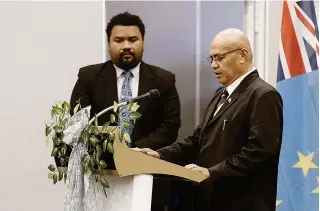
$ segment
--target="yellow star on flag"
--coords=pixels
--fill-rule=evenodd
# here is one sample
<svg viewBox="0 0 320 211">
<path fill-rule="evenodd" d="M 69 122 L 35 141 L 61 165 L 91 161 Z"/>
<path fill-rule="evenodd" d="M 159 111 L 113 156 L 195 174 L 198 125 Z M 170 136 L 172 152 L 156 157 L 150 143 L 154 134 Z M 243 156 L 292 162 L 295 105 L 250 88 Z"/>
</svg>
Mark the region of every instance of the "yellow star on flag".
<svg viewBox="0 0 320 211">
<path fill-rule="evenodd" d="M 319 185 L 317 188 L 312 191 L 312 193 L 319 194 Z M 319 183 L 319 177 L 317 177 L 318 185 Z"/>
<path fill-rule="evenodd" d="M 315 152 L 310 153 L 308 156 L 304 156 L 302 153 L 298 152 L 299 162 L 298 162 L 292 167 L 295 168 L 301 168 L 305 177 L 306 177 L 307 174 L 310 168 L 318 168 L 318 166 L 312 162 L 313 157 L 314 153 Z"/>
<path fill-rule="evenodd" d="M 283 201 L 281 200 L 276 200 L 276 207 L 280 205 Z"/>
</svg>

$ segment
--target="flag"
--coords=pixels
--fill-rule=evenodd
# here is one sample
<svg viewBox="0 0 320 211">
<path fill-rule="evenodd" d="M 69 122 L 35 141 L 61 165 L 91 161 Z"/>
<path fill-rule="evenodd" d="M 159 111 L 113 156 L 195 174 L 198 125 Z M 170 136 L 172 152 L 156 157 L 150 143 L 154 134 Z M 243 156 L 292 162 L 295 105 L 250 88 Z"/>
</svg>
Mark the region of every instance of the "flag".
<svg viewBox="0 0 320 211">
<path fill-rule="evenodd" d="M 314 1 L 291 1 L 283 0 L 283 6 L 280 41 L 279 48 L 279 55 L 277 81 L 277 88 L 283 99 L 284 106 L 283 110 L 284 114 L 284 123 L 282 145 L 280 156 L 278 174 L 277 211 L 319 211 L 319 112 L 319 61 L 317 60 L 319 55 L 319 36 Z"/>
</svg>

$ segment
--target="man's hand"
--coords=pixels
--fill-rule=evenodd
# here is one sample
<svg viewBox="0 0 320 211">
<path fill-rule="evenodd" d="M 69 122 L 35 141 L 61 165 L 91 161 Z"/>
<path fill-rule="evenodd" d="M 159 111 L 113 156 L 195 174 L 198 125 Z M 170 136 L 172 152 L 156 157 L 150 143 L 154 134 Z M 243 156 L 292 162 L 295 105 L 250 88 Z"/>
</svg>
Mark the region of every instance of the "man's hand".
<svg viewBox="0 0 320 211">
<path fill-rule="evenodd" d="M 160 158 L 160 154 L 157 152 L 148 148 L 132 148 L 133 150 L 144 153 L 148 155 L 156 158 Z"/>
<path fill-rule="evenodd" d="M 210 174 L 207 168 L 205 168 L 198 166 L 194 164 L 189 164 L 185 166 L 185 168 L 190 169 L 194 171 L 196 171 L 200 172 L 204 174 L 208 177 L 210 177 Z"/>
</svg>

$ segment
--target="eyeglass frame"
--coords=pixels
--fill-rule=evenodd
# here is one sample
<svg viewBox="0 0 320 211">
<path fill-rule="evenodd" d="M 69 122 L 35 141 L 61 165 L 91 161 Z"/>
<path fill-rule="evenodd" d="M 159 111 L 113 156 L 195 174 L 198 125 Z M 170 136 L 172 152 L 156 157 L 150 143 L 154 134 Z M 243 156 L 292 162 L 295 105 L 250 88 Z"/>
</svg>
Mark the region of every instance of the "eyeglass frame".
<svg viewBox="0 0 320 211">
<path fill-rule="evenodd" d="M 233 50 L 232 50 L 222 54 L 218 54 L 214 56 L 211 56 L 207 57 L 208 62 L 209 62 L 211 65 L 213 61 L 218 62 L 219 62 L 224 58 L 225 58 L 226 55 L 239 50 L 243 50 L 245 48 L 238 48 Z M 217 59 L 214 59 L 215 56 Z"/>
</svg>

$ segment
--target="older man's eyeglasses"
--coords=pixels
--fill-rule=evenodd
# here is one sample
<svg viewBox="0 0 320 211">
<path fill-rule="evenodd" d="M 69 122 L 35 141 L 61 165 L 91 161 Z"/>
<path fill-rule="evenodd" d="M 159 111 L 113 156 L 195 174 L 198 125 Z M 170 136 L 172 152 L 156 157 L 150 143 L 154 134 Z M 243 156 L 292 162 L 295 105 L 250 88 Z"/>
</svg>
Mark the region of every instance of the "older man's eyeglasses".
<svg viewBox="0 0 320 211">
<path fill-rule="evenodd" d="M 229 51 L 227 52 L 222 54 L 218 54 L 211 56 L 207 57 L 207 59 L 210 64 L 214 61 L 216 62 L 220 62 L 223 58 L 225 58 L 226 55 L 239 50 L 242 50 L 242 48 L 237 48 L 239 49 L 233 49 L 235 50 Z"/>
</svg>

